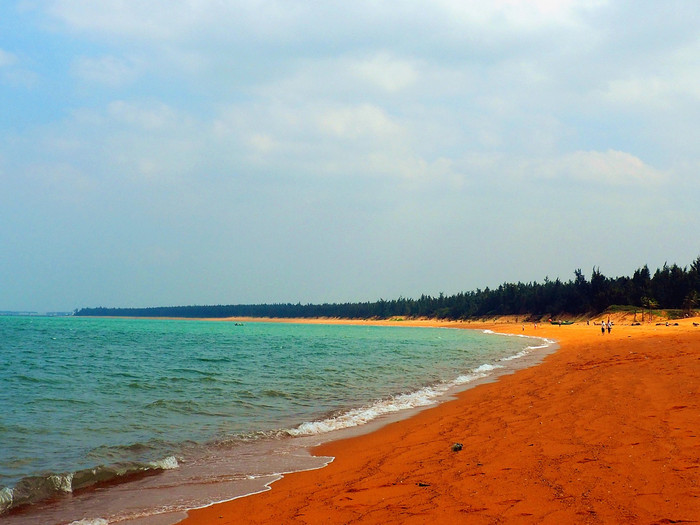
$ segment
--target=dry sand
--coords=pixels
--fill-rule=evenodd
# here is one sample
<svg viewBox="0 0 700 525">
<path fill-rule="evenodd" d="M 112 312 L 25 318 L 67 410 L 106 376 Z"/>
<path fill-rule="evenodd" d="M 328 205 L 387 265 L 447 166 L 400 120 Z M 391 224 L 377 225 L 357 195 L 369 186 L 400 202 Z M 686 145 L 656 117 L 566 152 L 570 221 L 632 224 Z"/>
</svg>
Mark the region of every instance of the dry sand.
<svg viewBox="0 0 700 525">
<path fill-rule="evenodd" d="M 371 434 L 322 445 L 314 453 L 337 458 L 324 469 L 287 475 L 267 492 L 190 512 L 183 525 L 215 524 L 426 523 L 671 523 L 700 521 L 700 327 L 698 318 L 679 321 L 680 326 L 614 326 L 612 333 L 603 335 L 597 325 L 554 326 L 513 323 L 436 323 L 440 324 L 542 336 L 558 340 L 561 348 L 538 365 L 461 393 L 457 398 L 405 420 L 390 424 Z M 462 443 L 462 450 L 452 451 L 454 443 Z M 426 321 L 401 324 L 436 325 Z"/>
</svg>

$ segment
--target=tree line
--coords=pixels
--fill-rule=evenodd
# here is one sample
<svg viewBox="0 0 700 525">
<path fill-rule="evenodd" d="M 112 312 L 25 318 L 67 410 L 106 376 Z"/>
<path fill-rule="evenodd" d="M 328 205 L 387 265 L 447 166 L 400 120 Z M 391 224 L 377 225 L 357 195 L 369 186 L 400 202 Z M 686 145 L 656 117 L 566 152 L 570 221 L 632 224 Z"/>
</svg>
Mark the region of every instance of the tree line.
<svg viewBox="0 0 700 525">
<path fill-rule="evenodd" d="M 689 313 L 700 304 L 700 256 L 687 267 L 666 264 L 652 274 L 646 265 L 627 277 L 607 277 L 594 267 L 589 281 L 580 269 L 574 270 L 574 277 L 568 281 L 544 279 L 542 283 L 505 283 L 494 289 L 487 288 L 446 296 L 442 293 L 435 297 L 424 295 L 417 299 L 403 298 L 354 303 L 296 304 L 289 303 L 234 305 L 204 305 L 134 308 L 83 308 L 75 311 L 73 315 L 90 316 L 220 318 L 226 317 L 327 318 L 364 319 L 414 318 L 423 317 L 450 320 L 463 320 L 504 315 L 519 315 L 540 318 L 544 316 L 575 316 L 600 313 L 616 305 L 642 309 L 682 310 Z"/>
</svg>

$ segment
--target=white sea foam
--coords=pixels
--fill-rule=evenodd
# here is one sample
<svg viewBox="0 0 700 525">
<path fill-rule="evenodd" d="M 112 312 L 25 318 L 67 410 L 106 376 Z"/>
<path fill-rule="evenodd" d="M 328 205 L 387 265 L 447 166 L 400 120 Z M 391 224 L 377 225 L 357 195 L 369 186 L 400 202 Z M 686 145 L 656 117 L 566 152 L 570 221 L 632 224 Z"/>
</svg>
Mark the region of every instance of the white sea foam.
<svg viewBox="0 0 700 525">
<path fill-rule="evenodd" d="M 53 474 L 48 476 L 48 480 L 55 490 L 59 492 L 72 493 L 72 484 L 74 473 L 69 473 L 67 474 Z"/>
<path fill-rule="evenodd" d="M 69 525 L 108 525 L 108 520 L 101 518 L 87 518 L 71 522 Z"/>
<path fill-rule="evenodd" d="M 555 343 L 554 340 L 523 334 L 512 334 L 495 332 L 488 329 L 481 331 L 486 334 L 490 334 L 499 335 L 507 337 L 518 337 L 532 339 L 537 339 L 543 342 L 540 345 L 528 346 L 521 351 L 513 355 L 502 358 L 499 361 L 509 361 L 521 358 L 527 356 L 532 351 L 546 348 Z"/>
<path fill-rule="evenodd" d="M 463 385 L 488 376 L 495 370 L 499 369 L 504 367 L 500 365 L 483 364 L 470 372 L 470 373 L 461 375 L 456 378 L 451 384 L 450 386 L 458 386 Z"/>
<path fill-rule="evenodd" d="M 543 344 L 536 346 L 530 346 L 526 348 L 531 349 L 539 349 L 546 348 L 551 345 L 555 343 L 556 341 L 544 338 L 542 338 Z"/>
<path fill-rule="evenodd" d="M 178 469 L 179 465 L 177 458 L 173 456 L 168 456 L 168 457 L 155 461 L 148 463 L 154 468 L 163 470 L 167 470 Z"/>
<path fill-rule="evenodd" d="M 363 425 L 381 416 L 407 409 L 430 405 L 441 392 L 434 387 L 427 387 L 412 393 L 401 394 L 375 403 L 371 405 L 360 407 L 338 415 L 319 421 L 306 422 L 288 431 L 290 435 L 295 436 L 313 435 L 325 433 L 340 429 Z"/>
<path fill-rule="evenodd" d="M 452 389 L 489 376 L 498 369 L 504 369 L 503 365 L 485 363 L 450 381 L 444 382 L 409 393 L 397 395 L 377 402 L 373 404 L 353 409 L 341 414 L 318 421 L 306 422 L 287 432 L 293 436 L 304 436 L 321 434 L 350 427 L 363 425 L 384 415 L 408 409 L 427 406 L 436 403 L 438 397 L 443 395 Z M 505 362 L 516 360 L 527 356 L 534 350 L 545 348 L 555 342 L 542 338 L 535 338 L 543 341 L 542 345 L 528 347 L 513 355 L 502 358 L 498 361 Z M 532 336 L 517 334 L 499 334 L 491 330 L 485 329 L 482 333 L 532 338 Z"/>
<path fill-rule="evenodd" d="M 306 422 L 287 432 L 293 436 L 303 436 L 321 434 L 337 430 L 366 424 L 382 416 L 404 410 L 428 406 L 437 402 L 437 398 L 445 394 L 454 387 L 461 386 L 470 382 L 487 377 L 494 371 L 504 367 L 496 364 L 483 364 L 467 373 L 459 376 L 452 381 L 439 383 L 435 385 L 423 388 L 411 393 L 402 394 L 378 401 L 373 404 L 353 409 L 339 415 L 318 421 Z"/>
<path fill-rule="evenodd" d="M 5 487 L 0 490 L 0 514 L 1 514 L 12 506 L 13 500 L 13 491 L 10 487 Z"/>
<path fill-rule="evenodd" d="M 524 357 L 530 353 L 530 349 L 532 349 L 535 347 L 529 347 L 513 355 L 505 357 L 500 359 L 500 361 L 510 361 Z"/>
<path fill-rule="evenodd" d="M 499 365 L 485 364 L 482 364 L 482 365 L 473 370 L 474 374 L 481 374 L 485 373 L 490 372 L 499 368 L 503 368 Z"/>
</svg>

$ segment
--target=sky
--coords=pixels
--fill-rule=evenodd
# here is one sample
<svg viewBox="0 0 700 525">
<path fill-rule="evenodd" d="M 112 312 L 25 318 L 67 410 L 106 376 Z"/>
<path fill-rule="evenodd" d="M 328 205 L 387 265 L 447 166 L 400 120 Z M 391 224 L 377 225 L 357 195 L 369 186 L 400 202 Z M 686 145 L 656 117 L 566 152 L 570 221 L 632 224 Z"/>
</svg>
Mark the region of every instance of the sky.
<svg viewBox="0 0 700 525">
<path fill-rule="evenodd" d="M 100 306 L 128 307 L 206 304 L 357 302 L 455 293 L 520 281 L 569 280 L 579 267 L 589 279 L 594 266 L 607 276 L 629 275 L 647 263 L 652 271 L 666 263 L 687 266 L 700 254 L 700 31 L 700 4 L 695 0 L 472 0 L 338 1 L 260 0 L 6 0 L 0 5 L 0 310 L 61 311 Z"/>
</svg>

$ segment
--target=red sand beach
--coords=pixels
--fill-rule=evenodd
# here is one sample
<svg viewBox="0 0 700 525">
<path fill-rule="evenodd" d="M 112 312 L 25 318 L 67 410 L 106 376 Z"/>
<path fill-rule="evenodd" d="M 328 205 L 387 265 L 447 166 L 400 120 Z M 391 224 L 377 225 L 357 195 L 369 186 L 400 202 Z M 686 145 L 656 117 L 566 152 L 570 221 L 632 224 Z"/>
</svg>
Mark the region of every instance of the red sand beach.
<svg viewBox="0 0 700 525">
<path fill-rule="evenodd" d="M 642 326 L 616 325 L 610 334 L 601 335 L 599 326 L 580 324 L 562 326 L 503 323 L 455 323 L 450 325 L 541 336 L 558 340 L 561 348 L 536 366 L 465 391 L 458 398 L 422 412 L 409 419 L 389 424 L 373 433 L 322 445 L 313 452 L 336 459 L 324 469 L 287 475 L 267 492 L 190 512 L 182 524 L 294 523 L 298 524 L 339 523 L 635 523 L 700 522 L 700 327 L 698 318 L 680 320 L 678 326 L 649 324 Z M 454 443 L 462 443 L 461 451 L 453 451 Z M 451 323 L 410 323 L 446 326 Z"/>
</svg>

